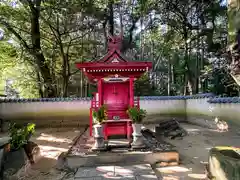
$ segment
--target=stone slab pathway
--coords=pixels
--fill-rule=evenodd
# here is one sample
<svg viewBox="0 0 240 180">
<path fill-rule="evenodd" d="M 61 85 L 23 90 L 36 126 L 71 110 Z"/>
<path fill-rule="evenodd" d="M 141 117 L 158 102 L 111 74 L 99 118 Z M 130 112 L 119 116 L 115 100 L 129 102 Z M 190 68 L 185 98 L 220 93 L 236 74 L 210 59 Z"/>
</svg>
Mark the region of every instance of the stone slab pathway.
<svg viewBox="0 0 240 180">
<path fill-rule="evenodd" d="M 78 168 L 74 178 L 76 180 L 105 180 L 110 179 L 123 180 L 158 180 L 158 179 L 151 167 L 150 164 L 141 164 L 141 165 L 121 166 L 102 166 L 85 168 Z"/>
</svg>

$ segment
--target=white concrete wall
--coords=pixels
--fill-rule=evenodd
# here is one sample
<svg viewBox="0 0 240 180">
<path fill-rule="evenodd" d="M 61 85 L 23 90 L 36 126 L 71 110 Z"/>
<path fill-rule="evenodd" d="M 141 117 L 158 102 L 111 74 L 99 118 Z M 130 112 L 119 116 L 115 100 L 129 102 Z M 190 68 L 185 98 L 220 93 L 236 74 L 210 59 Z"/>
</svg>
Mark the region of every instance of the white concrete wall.
<svg viewBox="0 0 240 180">
<path fill-rule="evenodd" d="M 240 125 L 240 112 L 239 114 L 240 108 L 240 103 L 236 103 L 230 102 L 226 103 L 221 102 L 217 103 L 211 103 L 207 102 L 211 99 L 207 98 L 203 98 L 201 99 L 187 99 L 186 102 L 186 112 L 187 120 L 194 123 L 201 124 L 209 126 L 214 126 L 215 123 L 213 121 L 215 117 L 218 117 L 223 120 L 231 124 L 232 123 L 238 125 Z M 215 98 L 216 100 L 219 98 Z M 229 100 L 231 100 L 230 97 Z"/>
<path fill-rule="evenodd" d="M 157 123 L 160 121 L 168 119 L 177 118 L 179 119 L 177 120 L 185 120 L 186 110 L 186 104 L 185 100 L 176 100 L 170 99 L 172 100 L 141 100 L 140 102 L 140 106 L 141 108 L 146 110 L 147 112 L 147 116 L 144 120 L 144 123 Z"/>
<path fill-rule="evenodd" d="M 185 104 L 185 100 L 141 100 L 140 102 L 140 106 L 142 109 L 146 109 L 149 115 L 152 114 L 185 114 L 186 110 Z"/>
<path fill-rule="evenodd" d="M 0 104 L 0 118 L 14 121 L 29 122 L 33 122 L 40 126 L 66 126 L 64 125 L 71 126 L 85 125 L 89 124 L 89 116 L 90 100 L 81 100 L 79 101 L 56 102 L 19 102 L 15 103 L 11 102 L 3 103 Z"/>
<path fill-rule="evenodd" d="M 179 99 L 175 98 L 169 99 L 160 97 L 152 98 L 147 98 L 143 97 L 140 101 L 140 107 L 147 110 L 148 115 L 144 122 L 147 123 L 156 123 L 162 120 L 174 118 L 177 118 L 181 120 L 187 120 L 190 122 L 203 124 L 207 125 L 211 125 L 213 121 L 214 117 L 219 117 L 227 121 L 232 122 L 236 124 L 240 124 L 240 103 L 208 103 L 209 98 L 185 99 L 181 98 Z M 48 125 L 53 126 L 68 126 L 85 125 L 89 124 L 89 116 L 90 100 L 80 100 L 67 101 L 43 102 L 0 102 L 0 118 L 24 122 L 33 122 L 40 126 L 44 126 Z"/>
</svg>

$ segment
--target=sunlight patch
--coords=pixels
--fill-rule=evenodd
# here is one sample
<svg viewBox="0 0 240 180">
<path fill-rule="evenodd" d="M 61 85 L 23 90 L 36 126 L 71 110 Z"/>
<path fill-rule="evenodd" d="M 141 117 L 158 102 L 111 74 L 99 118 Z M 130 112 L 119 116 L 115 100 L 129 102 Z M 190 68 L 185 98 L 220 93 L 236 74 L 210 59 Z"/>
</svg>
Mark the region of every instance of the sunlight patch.
<svg viewBox="0 0 240 180">
<path fill-rule="evenodd" d="M 42 133 L 41 132 L 41 136 L 35 139 L 38 140 L 43 140 L 52 142 L 67 143 L 72 143 L 72 140 L 65 138 L 58 138 L 51 135 L 46 134 Z"/>
<path fill-rule="evenodd" d="M 173 166 L 169 167 L 165 167 L 159 168 L 156 169 L 162 173 L 175 173 L 182 172 L 186 172 L 191 171 L 187 168 L 178 166 Z"/>
<path fill-rule="evenodd" d="M 196 179 L 203 179 L 207 177 L 206 174 L 188 174 L 189 177 Z"/>
<path fill-rule="evenodd" d="M 41 151 L 41 156 L 48 158 L 55 159 L 57 159 L 59 155 L 63 152 L 67 152 L 68 150 L 69 149 L 55 147 L 51 146 L 45 146 L 39 145 L 39 147 Z"/>
</svg>

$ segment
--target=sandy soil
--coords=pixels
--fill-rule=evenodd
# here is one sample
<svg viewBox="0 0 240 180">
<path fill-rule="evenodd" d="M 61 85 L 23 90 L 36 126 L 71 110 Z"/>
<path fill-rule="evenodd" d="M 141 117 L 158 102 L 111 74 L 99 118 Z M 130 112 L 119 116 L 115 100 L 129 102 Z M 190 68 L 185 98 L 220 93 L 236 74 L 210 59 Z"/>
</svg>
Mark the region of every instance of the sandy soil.
<svg viewBox="0 0 240 180">
<path fill-rule="evenodd" d="M 205 173 L 205 169 L 204 167 L 208 160 L 209 151 L 212 147 L 217 146 L 231 146 L 240 147 L 240 127 L 235 126 L 231 127 L 228 132 L 220 132 L 197 126 L 188 124 L 181 124 L 183 128 L 187 130 L 189 135 L 185 137 L 181 140 L 166 140 L 170 143 L 177 147 L 180 154 L 181 165 L 177 167 L 156 168 L 158 175 L 164 179 L 168 180 L 179 180 L 184 179 L 182 180 L 195 179 L 206 179 Z"/>
<path fill-rule="evenodd" d="M 32 166 L 28 164 L 23 168 L 15 175 L 10 179 L 27 180 L 33 180 L 31 179 L 38 180 L 55 180 L 64 178 L 65 180 L 69 176 L 73 175 L 73 172 L 69 171 L 59 171 L 54 168 L 57 163 L 58 156 L 62 153 L 68 151 L 72 144 L 74 139 L 82 132 L 86 129 L 83 127 L 81 128 L 53 128 L 41 129 L 37 129 L 33 137 L 31 137 L 31 141 L 37 143 L 41 150 L 41 157 L 37 163 Z M 1 134 L 2 136 L 7 134 Z"/>
<path fill-rule="evenodd" d="M 167 141 L 175 146 L 180 153 L 181 165 L 176 167 L 157 168 L 157 167 L 154 168 L 156 173 L 161 179 L 166 180 L 185 180 L 192 179 L 190 180 L 198 179 L 198 180 L 206 178 L 204 169 L 204 165 L 208 160 L 208 152 L 212 147 L 224 145 L 231 146 L 240 147 L 240 127 L 230 127 L 229 131 L 223 133 L 198 126 L 187 124 L 181 124 L 183 128 L 188 131 L 188 135 L 182 139 L 171 140 L 167 139 Z M 54 168 L 57 162 L 57 158 L 62 152 L 66 152 L 71 145 L 74 138 L 81 132 L 85 129 L 75 129 L 64 128 L 60 129 L 45 129 L 37 130 L 36 134 L 31 139 L 38 144 L 41 149 L 42 154 L 43 158 L 36 164 L 28 169 L 26 172 L 24 168 L 15 176 L 11 179 L 26 180 L 58 180 L 62 179 L 67 180 L 73 180 L 74 172 L 69 170 L 63 171 L 59 171 Z"/>
</svg>

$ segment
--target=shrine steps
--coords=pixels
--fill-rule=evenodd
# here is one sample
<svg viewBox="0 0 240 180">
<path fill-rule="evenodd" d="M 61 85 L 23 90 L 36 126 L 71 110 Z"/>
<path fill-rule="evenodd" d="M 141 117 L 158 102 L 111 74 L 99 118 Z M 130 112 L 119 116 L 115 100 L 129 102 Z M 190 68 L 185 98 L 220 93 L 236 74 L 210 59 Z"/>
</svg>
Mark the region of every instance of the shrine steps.
<svg viewBox="0 0 240 180">
<path fill-rule="evenodd" d="M 104 151 L 99 152 L 91 151 L 91 147 L 92 147 L 94 142 L 92 137 L 89 137 L 87 130 L 77 141 L 75 145 L 69 151 L 65 158 L 65 162 L 67 167 L 71 168 L 86 167 L 98 166 L 103 165 L 119 165 L 127 163 L 131 165 L 142 164 L 155 164 L 161 162 L 165 162 L 169 163 L 173 162 L 178 164 L 179 160 L 179 156 L 178 152 L 174 151 L 155 151 L 157 150 L 151 151 L 151 150 L 144 152 L 141 150 L 128 151 L 131 149 L 126 146 L 117 147 Z M 109 142 L 109 146 L 111 143 L 114 147 L 114 143 L 116 140 Z M 124 139 L 121 144 L 128 143 Z M 116 141 L 121 141 L 120 139 Z"/>
<path fill-rule="evenodd" d="M 88 167 L 106 165 L 113 165 L 124 164 L 126 163 L 130 165 L 143 164 L 155 164 L 159 162 L 169 162 L 169 156 L 172 156 L 172 161 L 170 162 L 175 162 L 176 160 L 176 156 L 178 156 L 178 152 L 139 152 L 141 151 L 135 152 L 128 152 L 125 150 L 116 150 L 116 152 L 102 152 L 90 155 L 84 156 L 67 156 L 66 161 L 67 166 L 70 168 L 84 167 Z"/>
</svg>

